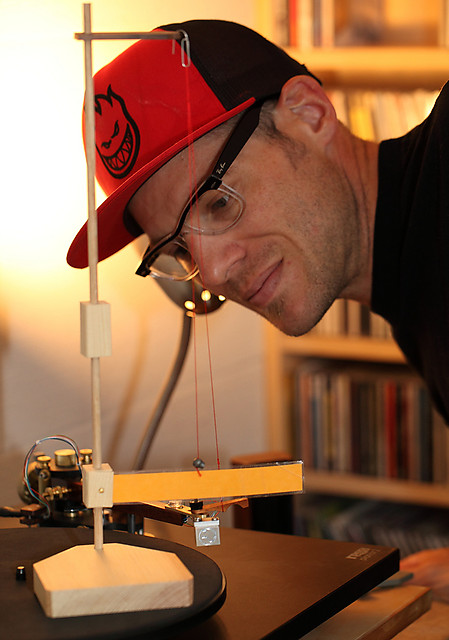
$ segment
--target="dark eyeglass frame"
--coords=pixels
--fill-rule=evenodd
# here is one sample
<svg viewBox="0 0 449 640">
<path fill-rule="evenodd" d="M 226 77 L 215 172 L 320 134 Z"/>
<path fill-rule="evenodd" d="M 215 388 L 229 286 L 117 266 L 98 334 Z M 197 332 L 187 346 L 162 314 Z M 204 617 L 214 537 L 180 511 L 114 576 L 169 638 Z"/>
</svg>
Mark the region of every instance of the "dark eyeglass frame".
<svg viewBox="0 0 449 640">
<path fill-rule="evenodd" d="M 222 184 L 224 175 L 235 160 L 252 135 L 259 124 L 260 112 L 264 101 L 259 101 L 250 106 L 244 113 L 229 138 L 212 171 L 200 187 L 196 189 L 183 211 L 173 232 L 165 236 L 153 247 L 149 246 L 143 256 L 141 263 L 137 269 L 135 274 L 145 277 L 151 274 L 151 266 L 158 256 L 162 248 L 177 238 L 181 233 L 188 214 L 196 202 L 206 191 L 218 189 Z"/>
</svg>

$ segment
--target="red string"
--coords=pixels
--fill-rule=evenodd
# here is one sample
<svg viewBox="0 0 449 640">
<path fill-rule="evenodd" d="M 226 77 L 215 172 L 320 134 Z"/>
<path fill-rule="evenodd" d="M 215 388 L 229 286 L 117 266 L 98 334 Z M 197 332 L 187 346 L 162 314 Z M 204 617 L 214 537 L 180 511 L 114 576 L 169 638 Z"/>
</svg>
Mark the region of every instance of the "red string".
<svg viewBox="0 0 449 640">
<path fill-rule="evenodd" d="M 193 143 L 193 127 L 192 122 L 191 99 L 189 69 L 191 67 L 186 67 L 185 79 L 186 81 L 186 99 L 188 150 L 189 184 L 190 197 L 192 197 L 197 184 L 196 175 L 196 167 Z M 207 306 L 207 301 L 204 299 L 204 311 L 206 327 L 206 336 L 207 344 L 212 407 L 215 439 L 217 468 L 220 469 L 220 462 L 217 421 L 212 364 Z M 197 315 L 193 309 L 194 359 L 195 393 L 196 435 L 197 447 L 197 458 L 200 458 L 199 418 L 198 397 L 197 351 L 196 319 Z M 202 263 L 201 233 L 199 236 L 199 248 L 200 262 Z M 192 300 L 195 300 L 194 283 L 192 279 Z M 198 467 L 197 472 L 201 475 Z"/>
<path fill-rule="evenodd" d="M 189 191 L 191 198 L 195 188 L 196 167 L 193 146 L 193 131 L 191 107 L 191 99 L 188 67 L 186 67 L 185 77 L 186 83 L 186 111 L 187 115 L 188 159 Z M 196 313 L 194 308 L 191 312 L 193 320 L 192 324 L 193 326 L 194 365 L 195 397 L 195 412 L 196 434 L 197 458 L 200 458 L 199 423 L 198 390 L 197 355 Z M 192 281 L 192 300 L 195 300 L 194 295 L 194 286 Z"/>
<path fill-rule="evenodd" d="M 212 363 L 210 344 L 209 335 L 209 327 L 207 309 L 206 311 L 207 305 L 205 301 L 205 319 L 206 327 L 207 345 L 208 353 L 209 371 L 211 390 L 211 397 L 213 414 L 214 428 L 215 441 L 216 449 L 216 455 L 217 469 L 220 469 L 220 463 L 219 446 L 218 435 L 217 422 L 215 400 Z"/>
</svg>

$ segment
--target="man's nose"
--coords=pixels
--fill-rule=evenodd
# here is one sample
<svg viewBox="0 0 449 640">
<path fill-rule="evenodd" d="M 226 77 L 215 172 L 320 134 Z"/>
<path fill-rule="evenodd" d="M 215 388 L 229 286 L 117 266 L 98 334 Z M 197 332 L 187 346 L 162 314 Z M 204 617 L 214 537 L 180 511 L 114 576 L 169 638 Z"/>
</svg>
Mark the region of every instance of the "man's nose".
<svg viewBox="0 0 449 640">
<path fill-rule="evenodd" d="M 215 292 L 223 292 L 227 283 L 235 277 L 240 264 L 244 257 L 245 253 L 241 244 L 232 239 L 229 234 L 223 234 L 212 236 L 199 235 L 191 239 L 191 250 L 198 266 L 203 284 Z"/>
</svg>

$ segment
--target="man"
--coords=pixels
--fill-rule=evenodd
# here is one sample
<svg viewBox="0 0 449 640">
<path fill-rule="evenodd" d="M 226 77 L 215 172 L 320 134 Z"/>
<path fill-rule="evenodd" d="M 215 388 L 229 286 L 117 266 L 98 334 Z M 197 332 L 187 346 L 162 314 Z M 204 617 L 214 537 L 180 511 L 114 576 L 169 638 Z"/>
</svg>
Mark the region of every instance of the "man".
<svg viewBox="0 0 449 640">
<path fill-rule="evenodd" d="M 194 21 L 162 28 L 178 38 L 174 47 L 170 40 L 139 41 L 95 76 L 97 177 L 108 198 L 98 209 L 99 260 L 110 256 L 144 232 L 151 242 L 137 273 L 184 280 L 197 276 L 210 289 L 259 313 L 287 334 L 302 335 L 315 325 L 337 297 L 364 302 L 391 323 L 396 340 L 411 363 L 424 378 L 440 413 L 449 421 L 448 275 L 447 172 L 449 127 L 445 124 L 448 96 L 444 89 L 428 121 L 405 137 L 379 145 L 354 137 L 339 121 L 319 81 L 303 66 L 255 33 L 237 24 L 217 21 Z M 68 261 L 74 267 L 87 267 L 86 227 L 82 228 L 69 250 Z M 438 550 L 439 572 L 427 577 L 427 582 L 449 591 L 449 550 Z M 409 561 L 420 578 L 419 556 Z"/>
</svg>

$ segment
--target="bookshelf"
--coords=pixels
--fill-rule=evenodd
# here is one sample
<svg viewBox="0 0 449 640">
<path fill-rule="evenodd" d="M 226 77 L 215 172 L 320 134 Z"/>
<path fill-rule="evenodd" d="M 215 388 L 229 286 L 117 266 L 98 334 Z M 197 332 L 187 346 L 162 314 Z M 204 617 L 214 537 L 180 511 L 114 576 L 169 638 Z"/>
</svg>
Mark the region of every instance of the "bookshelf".
<svg viewBox="0 0 449 640">
<path fill-rule="evenodd" d="M 409 4 L 396 0 L 396 7 L 388 7 L 391 15 L 395 10 L 395 30 L 399 31 L 402 10 L 404 27 L 399 45 L 387 39 L 365 46 L 312 46 L 310 37 L 303 48 L 293 47 L 285 36 L 285 14 L 293 4 L 298 11 L 298 2 L 278 3 L 274 24 L 272 4 L 262 1 L 258 3 L 261 32 L 276 41 L 318 76 L 326 89 L 347 92 L 392 92 L 404 94 L 418 90 L 437 91 L 449 78 L 449 59 L 447 26 L 447 2 L 432 0 L 421 4 L 420 10 L 428 9 L 433 21 L 426 33 L 433 32 L 423 45 L 418 37 L 409 39 L 413 43 L 409 45 L 404 33 L 412 34 L 420 19 L 418 14 L 414 26 Z M 404 358 L 394 341 L 387 337 L 374 337 L 367 335 L 353 335 L 338 329 L 315 331 L 296 339 L 284 335 L 267 324 L 265 331 L 267 402 L 270 447 L 274 450 L 285 450 L 302 457 L 295 441 L 295 374 L 311 362 L 356 364 L 369 369 L 382 364 L 387 369 L 409 371 Z M 305 488 L 308 493 L 322 494 L 444 508 L 449 508 L 449 437 L 441 426 L 438 442 L 433 445 L 446 460 L 446 472 L 436 481 L 423 482 L 409 479 L 318 469 L 305 464 Z M 379 0 L 378 4 L 392 5 L 395 0 Z M 331 6 L 328 1 L 320 0 L 323 5 Z M 282 43 L 278 36 L 283 30 Z M 332 9 L 328 15 L 336 17 Z"/>
<path fill-rule="evenodd" d="M 293 393 L 293 374 L 299 369 L 312 361 L 356 363 L 366 366 L 368 372 L 374 364 L 382 364 L 387 368 L 391 365 L 395 370 L 400 366 L 406 372 L 408 368 L 400 351 L 393 340 L 364 337 L 346 337 L 324 336 L 310 334 L 299 338 L 286 337 L 273 327 L 266 325 L 265 334 L 267 401 L 270 449 L 295 453 L 301 458 L 301 452 L 294 440 Z M 449 507 L 449 476 L 447 482 L 420 482 L 407 479 L 314 469 L 311 464 L 305 464 L 305 491 L 309 493 L 349 496 L 356 498 L 389 501 L 437 507 Z M 446 474 L 449 469 L 449 436 L 442 425 L 437 425 L 441 430 L 442 448 L 439 454 L 447 458 Z M 440 443 L 434 443 L 437 449 Z"/>
<path fill-rule="evenodd" d="M 289 54 L 307 65 L 320 79 L 325 87 L 390 88 L 408 90 L 419 88 L 434 89 L 441 87 L 448 80 L 449 58 L 449 49 L 441 47 L 392 47 L 368 46 L 366 47 L 336 47 L 323 49 L 316 47 L 306 50 L 302 50 L 286 47 Z"/>
</svg>

